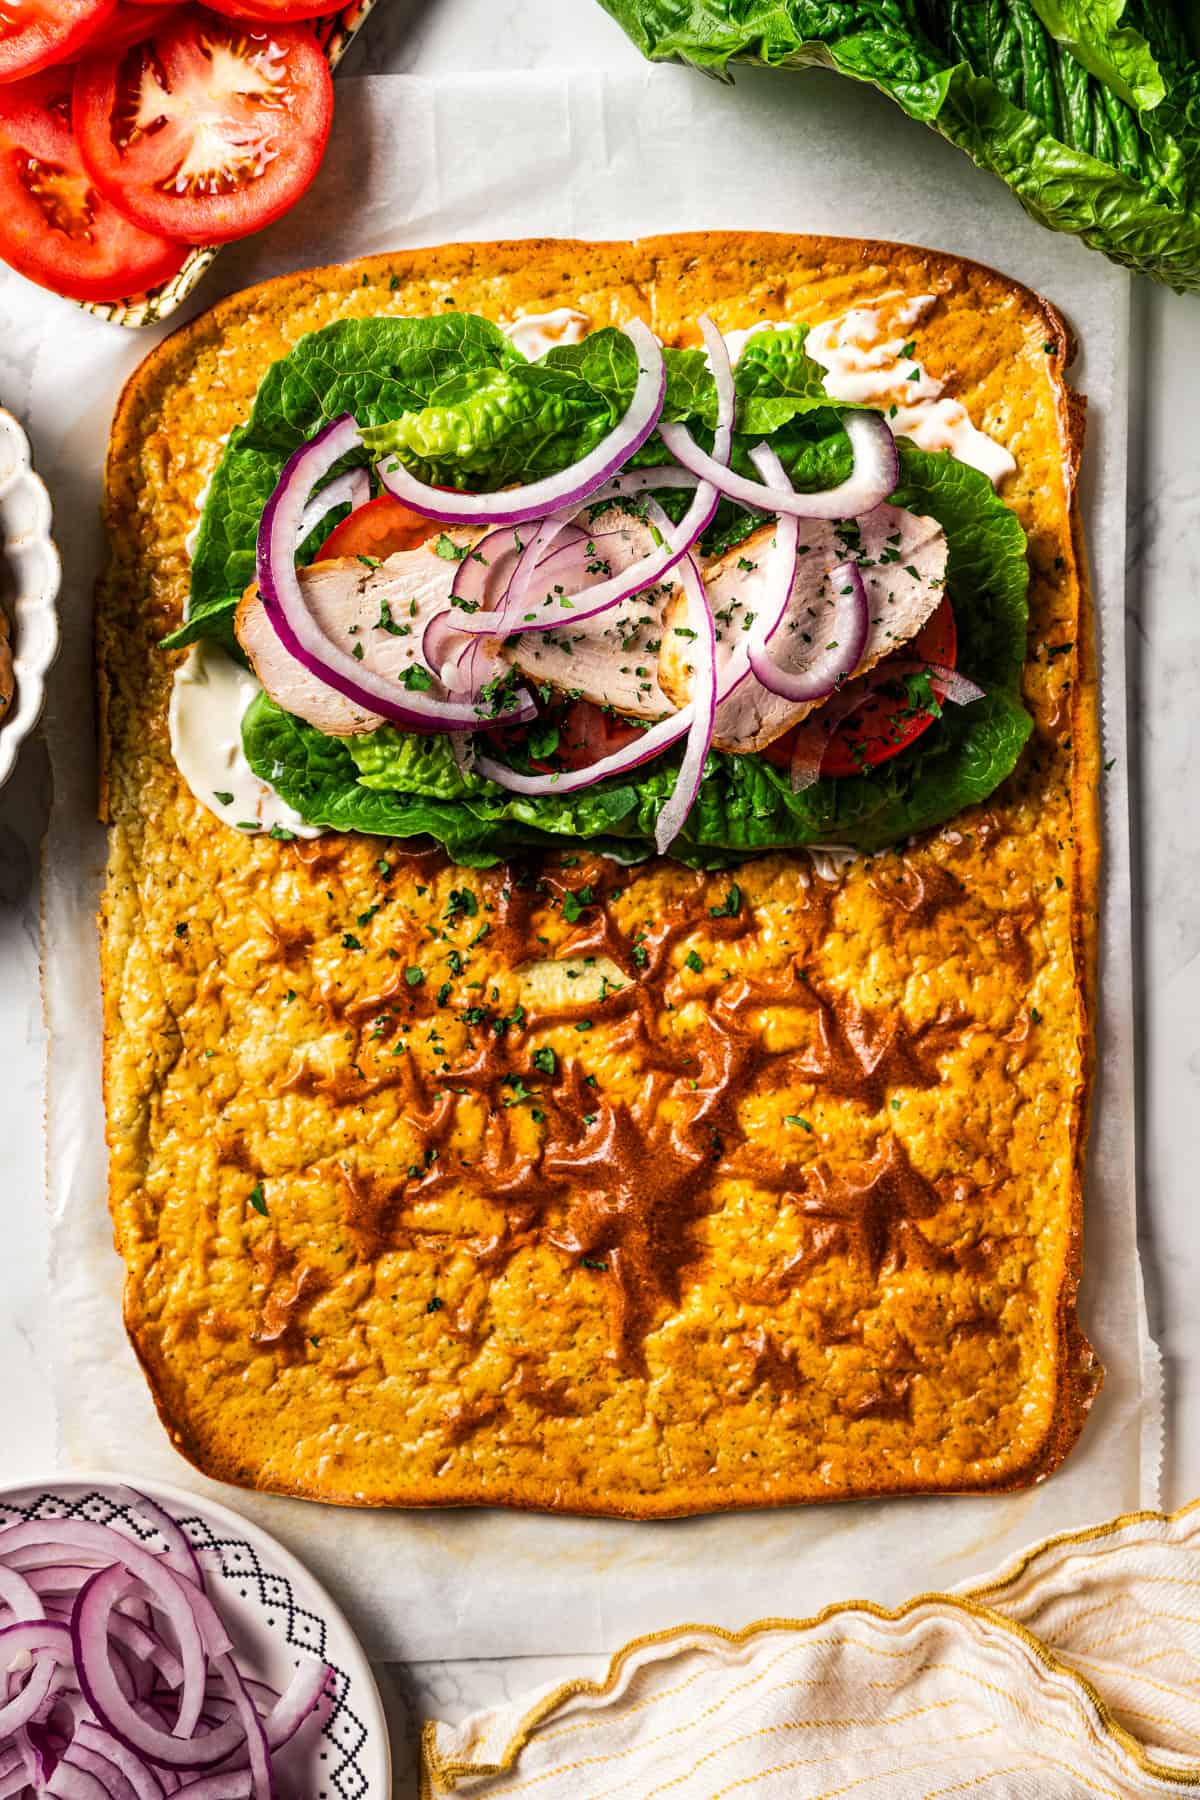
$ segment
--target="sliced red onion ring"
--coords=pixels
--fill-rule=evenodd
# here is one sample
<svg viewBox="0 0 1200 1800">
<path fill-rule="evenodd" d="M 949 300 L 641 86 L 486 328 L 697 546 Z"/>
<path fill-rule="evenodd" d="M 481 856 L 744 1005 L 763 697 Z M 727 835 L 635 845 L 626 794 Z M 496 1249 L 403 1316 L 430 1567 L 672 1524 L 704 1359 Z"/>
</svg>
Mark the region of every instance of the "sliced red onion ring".
<svg viewBox="0 0 1200 1800">
<path fill-rule="evenodd" d="M 210 1775 L 184 1785 L 177 1790 L 178 1800 L 250 1800 L 252 1779 L 249 1770 L 239 1770 L 217 1775 Z"/>
<path fill-rule="evenodd" d="M 243 1746 L 246 1733 L 237 1719 L 214 1731 L 190 1737 L 164 1732 L 151 1724 L 126 1697 L 116 1676 L 109 1636 L 110 1614 L 129 1577 L 119 1563 L 94 1574 L 79 1593 L 72 1619 L 71 1634 L 75 1666 L 86 1701 L 103 1728 L 128 1748 L 150 1761 L 168 1767 L 195 1769 L 213 1765 Z M 185 1684 L 185 1694 L 189 1715 L 194 1711 L 193 1730 L 203 1702 L 204 1672 L 202 1667 L 198 1703 L 194 1703 Z"/>
<path fill-rule="evenodd" d="M 371 489 L 369 472 L 361 467 L 344 472 L 315 493 L 307 503 L 301 516 L 298 532 L 298 544 L 304 543 L 309 535 L 324 518 L 339 505 L 348 504 L 353 512 L 370 501 Z"/>
<path fill-rule="evenodd" d="M 302 512 L 313 486 L 342 456 L 362 442 L 355 419 L 347 413 L 331 423 L 290 457 L 260 520 L 257 548 L 259 590 L 269 621 L 287 652 L 319 680 L 367 711 L 376 713 L 409 730 L 470 730 L 481 726 L 480 712 L 474 704 L 433 697 L 419 690 L 405 690 L 401 700 L 397 683 L 368 669 L 325 635 L 308 610 L 295 563 Z M 533 716 L 537 710 L 529 694 L 523 693 L 488 717 L 487 722 L 515 723 Z"/>
<path fill-rule="evenodd" d="M 65 1752 L 64 1759 L 70 1766 L 96 1778 L 101 1783 L 101 1792 L 112 1800 L 139 1800 L 137 1790 L 117 1765 L 99 1753 L 84 1746 L 73 1740 Z"/>
<path fill-rule="evenodd" d="M 663 510 L 647 500 L 646 509 L 662 541 L 655 550 L 604 582 L 586 584 L 554 597 L 554 605 L 528 618 L 523 609 L 528 607 L 527 592 L 537 571 L 546 567 L 536 543 L 532 543 L 514 573 L 502 608 L 477 613 L 457 626 L 470 635 L 499 636 L 549 630 L 561 622 L 562 611 L 569 611 L 573 624 L 597 616 L 664 578 L 689 551 L 714 517 L 720 497 L 714 486 L 681 470 L 659 469 L 626 472 L 593 495 L 589 504 L 596 506 L 646 492 L 654 486 L 696 486 L 694 499 L 678 525 L 673 525 Z M 712 459 L 723 467 L 730 456 L 735 415 L 735 392 L 733 372 L 724 341 L 707 314 L 699 321 L 714 371 L 719 401 Z M 561 512 L 555 519 L 544 521 L 539 531 L 561 532 L 568 515 Z"/>
<path fill-rule="evenodd" d="M 857 563 L 851 560 L 836 565 L 826 577 L 834 596 L 833 612 L 828 624 L 820 623 L 816 636 L 826 641 L 818 644 L 805 668 L 795 671 L 781 670 L 771 656 L 767 645 L 785 616 L 780 613 L 767 635 L 768 643 L 750 645 L 748 663 L 759 683 L 770 692 L 797 703 L 821 701 L 844 684 L 858 666 L 866 646 L 870 622 L 868 597 Z M 793 548 L 793 576 L 796 562 Z"/>
<path fill-rule="evenodd" d="M 103 1757 L 121 1772 L 134 1790 L 139 1800 L 161 1800 L 164 1790 L 159 1775 L 125 1746 L 90 1720 L 84 1718 L 77 1727 L 74 1741 L 78 1746 Z"/>
<path fill-rule="evenodd" d="M 23 1621 L 44 1618 L 44 1609 L 34 1585 L 15 1570 L 0 1564 L 0 1601 Z"/>
<path fill-rule="evenodd" d="M 416 480 L 394 455 L 377 465 L 377 473 L 386 489 L 422 515 L 444 523 L 516 524 L 543 517 L 550 512 L 578 508 L 599 488 L 647 441 L 657 425 L 665 391 L 665 366 L 660 345 L 645 324 L 636 319 L 622 327 L 638 354 L 639 374 L 630 403 L 621 421 L 589 454 L 564 472 L 511 490 L 487 494 L 449 493 Z"/>
<path fill-rule="evenodd" d="M 34 1718 L 52 1690 L 56 1680 L 56 1656 L 44 1654 L 36 1657 L 28 1680 L 13 1697 L 0 1706 L 0 1734 L 8 1735 L 18 1730 Z M 23 1629 L 18 1626 L 7 1628 L 0 1636 L 0 1659 L 11 1644 L 11 1654 L 31 1646 L 8 1639 L 8 1632 Z M 38 1623 L 42 1629 L 66 1630 L 45 1620 Z M 65 1660 L 70 1661 L 69 1634 Z M 7 1668 L 7 1658 L 0 1665 Z"/>
<path fill-rule="evenodd" d="M 655 827 L 655 840 L 659 853 L 663 855 L 681 830 L 695 801 L 712 739 L 717 702 L 715 623 L 704 585 L 694 558 L 689 555 L 680 566 L 688 602 L 688 615 L 695 633 L 691 708 L 692 714 L 684 756 L 670 797 L 662 809 Z"/>
<path fill-rule="evenodd" d="M 987 691 L 965 676 L 958 670 L 942 664 L 914 660 L 890 665 L 894 675 L 928 673 L 937 697 L 959 705 L 969 704 L 984 697 Z"/>
<path fill-rule="evenodd" d="M 656 829 L 656 842 L 662 854 L 678 832 L 694 800 L 711 737 L 715 703 L 715 629 L 702 580 L 690 556 L 680 566 L 687 590 L 696 646 L 695 694 L 687 706 L 656 724 L 621 749 L 580 770 L 538 774 L 522 774 L 481 753 L 475 761 L 478 771 L 509 791 L 531 795 L 572 793 L 613 775 L 627 773 L 686 737 L 688 745 L 672 796 L 663 810 Z"/>
<path fill-rule="evenodd" d="M 867 513 L 882 503 L 895 488 L 898 478 L 898 455 L 892 433 L 881 416 L 870 412 L 848 412 L 842 420 L 855 459 L 850 478 L 833 488 L 805 495 L 792 489 L 771 487 L 731 472 L 701 449 L 686 426 L 677 422 L 660 422 L 659 434 L 668 449 L 682 465 L 735 501 L 762 512 L 791 513 L 802 519 L 845 519 Z"/>
<path fill-rule="evenodd" d="M 153 1523 L 167 1547 L 163 1560 L 179 1575 L 205 1591 L 206 1585 L 200 1561 L 190 1541 L 178 1523 L 154 1500 L 139 1490 L 127 1489 L 122 1492 L 127 1493 L 134 1507 Z"/>
<path fill-rule="evenodd" d="M 65 1755 L 59 1760 L 44 1787 L 44 1792 L 58 1800 L 122 1800 L 115 1786 L 109 1786 L 96 1772 Z M 113 1771 L 119 1781 L 123 1779 Z"/>
<path fill-rule="evenodd" d="M 251 1778 L 251 1800 L 277 1800 L 278 1792 L 271 1761 L 266 1731 L 231 1654 L 219 1660 L 218 1665 L 245 1735 Z"/>
</svg>

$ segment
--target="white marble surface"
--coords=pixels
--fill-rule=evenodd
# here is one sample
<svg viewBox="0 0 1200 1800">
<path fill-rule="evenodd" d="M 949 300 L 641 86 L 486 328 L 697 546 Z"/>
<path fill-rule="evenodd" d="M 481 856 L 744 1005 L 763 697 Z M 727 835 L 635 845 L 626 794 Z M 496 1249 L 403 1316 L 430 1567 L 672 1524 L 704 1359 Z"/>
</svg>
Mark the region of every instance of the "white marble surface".
<svg viewBox="0 0 1200 1800">
<path fill-rule="evenodd" d="M 1200 1493 L 1200 1226 L 1195 1219 L 1190 1110 L 1200 1097 L 1200 812 L 1191 760 L 1200 744 L 1194 721 L 1200 693 L 1200 465 L 1195 422 L 1200 406 L 1200 298 L 1181 298 L 1142 283 L 1135 290 L 1129 556 L 1129 590 L 1135 875 L 1138 896 L 1142 1099 L 1140 1216 L 1152 1328 L 1164 1351 L 1169 1384 L 1164 1500 L 1170 1506 Z M 44 748 L 34 740 L 0 799 L 0 1147 L 4 1160 L 4 1250 L 0 1258 L 0 1358 L 5 1395 L 0 1481 L 53 1463 L 53 1429 L 48 1384 L 42 1139 L 43 1039 L 38 984 L 38 864 L 50 790 Z M 346 65 L 356 72 L 635 65 L 639 59 L 613 23 L 592 0 L 385 0 Z M 390 1667 L 382 1675 L 396 1730 L 399 1796 L 414 1794 L 415 1724 L 428 1711 L 451 1717 L 549 1680 L 596 1668 L 595 1659 L 541 1659 Z M 7 360 L 0 342 L 0 393 L 20 386 L 22 371 Z"/>
</svg>

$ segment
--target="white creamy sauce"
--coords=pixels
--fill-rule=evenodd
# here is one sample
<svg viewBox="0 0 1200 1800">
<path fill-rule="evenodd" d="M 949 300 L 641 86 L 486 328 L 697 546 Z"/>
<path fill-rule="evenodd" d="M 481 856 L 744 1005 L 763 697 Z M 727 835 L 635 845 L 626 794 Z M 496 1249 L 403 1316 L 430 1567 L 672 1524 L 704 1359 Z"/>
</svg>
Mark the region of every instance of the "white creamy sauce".
<svg viewBox="0 0 1200 1800">
<path fill-rule="evenodd" d="M 588 315 L 570 308 L 560 308 L 546 313 L 523 315 L 502 328 L 517 349 L 530 361 L 537 361 L 553 346 L 578 344 L 591 330 L 591 321 Z"/>
<path fill-rule="evenodd" d="M 937 302 L 935 295 L 920 295 L 888 308 L 891 330 L 904 335 L 884 335 L 883 306 L 858 307 L 810 329 L 804 349 L 826 371 L 825 386 L 831 397 L 845 402 L 872 405 L 885 410 L 892 429 L 927 451 L 946 451 L 960 461 L 981 471 L 996 485 L 1017 467 L 1009 450 L 974 425 L 961 402 L 944 394 L 944 384 L 933 377 L 909 354 L 909 332 Z M 766 322 L 724 335 L 732 357 L 739 358 L 749 338 L 764 329 L 785 329 L 783 322 Z M 882 296 L 884 303 L 901 297 Z"/>
<path fill-rule="evenodd" d="M 196 799 L 224 824 L 235 827 L 257 826 L 268 833 L 273 826 L 305 839 L 322 835 L 321 829 L 309 825 L 249 768 L 242 745 L 241 724 L 246 710 L 261 689 L 256 677 L 210 640 L 194 644 L 175 675 L 169 709 L 170 742 L 175 762 Z"/>
<path fill-rule="evenodd" d="M 1009 450 L 974 425 L 961 401 L 944 395 L 944 384 L 928 374 L 910 355 L 907 334 L 883 338 L 879 309 L 862 307 L 810 329 L 805 346 L 809 355 L 826 369 L 826 388 L 834 398 L 884 406 L 892 429 L 928 451 L 947 451 L 956 459 L 983 472 L 995 485 L 1017 468 Z M 905 334 L 936 304 L 936 295 L 921 295 L 892 310 L 892 329 Z"/>
</svg>

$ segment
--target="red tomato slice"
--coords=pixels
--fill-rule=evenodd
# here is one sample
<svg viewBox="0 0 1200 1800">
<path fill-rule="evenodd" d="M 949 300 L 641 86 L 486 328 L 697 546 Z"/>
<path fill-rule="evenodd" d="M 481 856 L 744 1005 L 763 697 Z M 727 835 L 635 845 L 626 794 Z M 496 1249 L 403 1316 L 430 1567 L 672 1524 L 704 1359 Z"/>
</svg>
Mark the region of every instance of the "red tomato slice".
<svg viewBox="0 0 1200 1800">
<path fill-rule="evenodd" d="M 100 54 L 79 64 L 72 117 L 83 160 L 100 190 L 135 223 L 195 243 L 224 242 L 262 228 L 288 209 L 312 182 L 323 153 L 333 112 L 330 70 L 309 28 L 298 24 L 254 24 L 225 19 L 188 6 L 147 42 L 125 53 Z"/>
<path fill-rule="evenodd" d="M 0 11 L 0 82 L 7 82 L 36 72 L 49 65 L 73 57 L 83 42 L 113 9 L 116 0 L 6 0 Z"/>
<path fill-rule="evenodd" d="M 820 768 L 821 778 L 850 776 L 890 759 L 925 732 L 937 716 L 927 711 L 912 711 L 906 696 L 898 690 L 894 695 L 874 689 L 867 693 L 861 708 L 844 719 L 827 746 Z M 952 668 L 956 666 L 957 632 L 949 600 L 945 598 L 911 643 L 893 653 L 897 662 L 919 659 Z M 786 767 L 791 762 L 795 733 L 790 731 L 767 747 L 764 753 L 775 764 Z M 886 670 L 888 658 L 879 667 Z M 938 694 L 936 680 L 931 685 Z"/>
<path fill-rule="evenodd" d="M 560 722 L 560 736 L 553 764 L 544 765 L 569 770 L 582 769 L 619 750 L 643 734 L 639 727 L 591 702 L 579 700 L 569 704 Z"/>
<path fill-rule="evenodd" d="M 439 530 L 436 524 L 389 495 L 383 495 L 366 503 L 337 525 L 318 551 L 318 559 L 366 555 L 382 559 L 394 553 L 416 549 Z"/>
<path fill-rule="evenodd" d="M 343 8 L 346 0 L 208 0 L 209 7 L 225 16 L 262 22 L 308 20 L 326 16 Z"/>
<path fill-rule="evenodd" d="M 185 260 L 189 248 L 161 235 L 147 233 L 128 221 L 97 192 L 82 164 L 70 127 L 72 69 L 49 69 L 21 81 L 0 86 L 0 256 L 26 277 L 65 296 L 84 301 L 118 301 L 138 294 L 173 275 Z"/>
<path fill-rule="evenodd" d="M 80 54 L 90 56 L 102 52 L 108 53 L 120 51 L 154 34 L 176 10 L 175 4 L 159 4 L 157 0 L 118 0 L 116 6 L 100 23 L 81 47 Z"/>
</svg>

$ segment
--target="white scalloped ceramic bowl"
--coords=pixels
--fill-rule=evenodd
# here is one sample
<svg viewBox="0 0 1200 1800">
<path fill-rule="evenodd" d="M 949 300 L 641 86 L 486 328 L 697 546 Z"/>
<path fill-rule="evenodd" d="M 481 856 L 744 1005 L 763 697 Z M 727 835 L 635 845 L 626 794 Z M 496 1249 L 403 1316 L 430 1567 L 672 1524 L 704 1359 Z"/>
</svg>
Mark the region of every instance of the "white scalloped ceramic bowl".
<svg viewBox="0 0 1200 1800">
<path fill-rule="evenodd" d="M 9 617 L 14 661 L 15 691 L 12 707 L 0 728 L 0 787 L 6 782 L 14 767 L 19 747 L 38 721 L 44 705 L 46 675 L 59 649 L 57 598 L 61 582 L 61 561 L 51 536 L 51 506 L 45 486 L 32 467 L 30 447 L 24 429 L 10 413 L 0 407 L 0 605 Z"/>
</svg>

